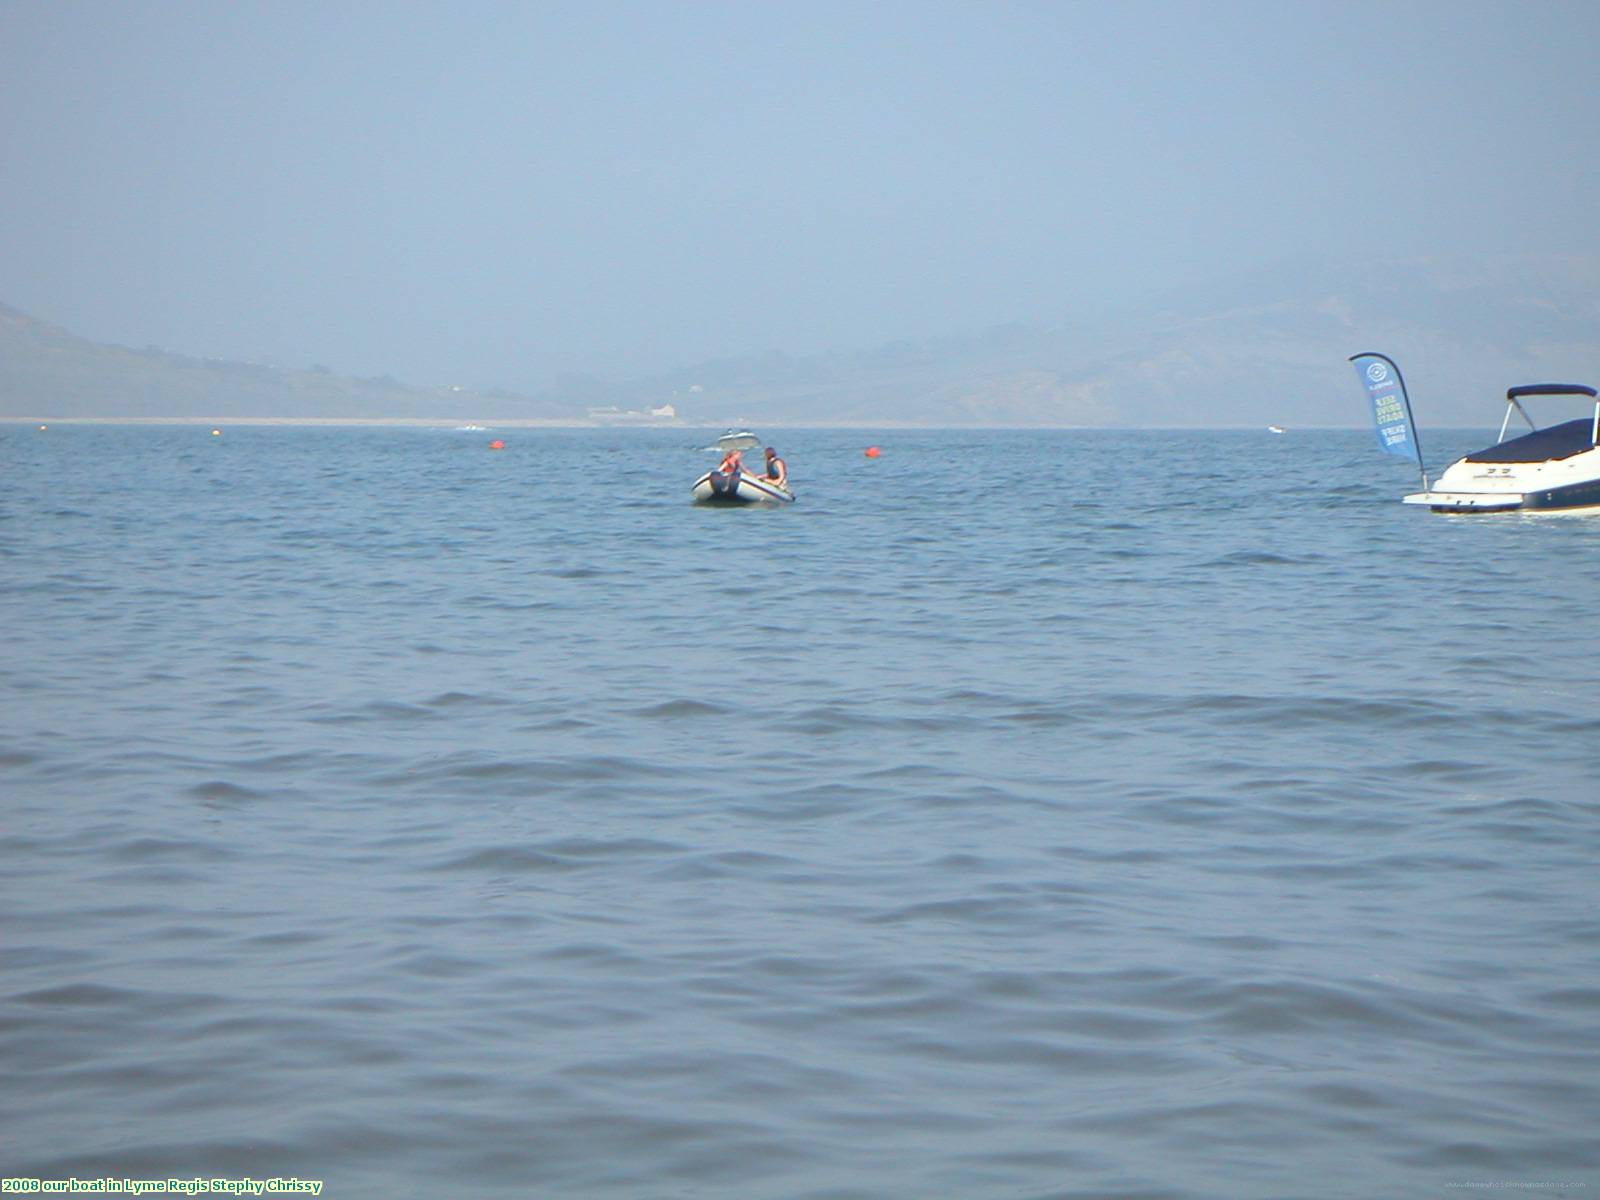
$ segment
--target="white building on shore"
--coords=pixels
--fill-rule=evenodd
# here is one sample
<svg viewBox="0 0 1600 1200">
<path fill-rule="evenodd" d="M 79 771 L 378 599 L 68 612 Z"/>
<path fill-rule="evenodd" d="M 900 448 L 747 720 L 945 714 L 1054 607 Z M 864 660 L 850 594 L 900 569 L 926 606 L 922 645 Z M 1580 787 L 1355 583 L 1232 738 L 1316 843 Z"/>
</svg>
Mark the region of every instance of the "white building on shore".
<svg viewBox="0 0 1600 1200">
<path fill-rule="evenodd" d="M 609 424 L 647 424 L 656 425 L 677 423 L 678 419 L 675 407 L 669 403 L 660 406 L 642 410 L 621 410 L 614 406 L 602 408 L 592 408 L 587 411 L 588 418 L 593 421 Z"/>
</svg>

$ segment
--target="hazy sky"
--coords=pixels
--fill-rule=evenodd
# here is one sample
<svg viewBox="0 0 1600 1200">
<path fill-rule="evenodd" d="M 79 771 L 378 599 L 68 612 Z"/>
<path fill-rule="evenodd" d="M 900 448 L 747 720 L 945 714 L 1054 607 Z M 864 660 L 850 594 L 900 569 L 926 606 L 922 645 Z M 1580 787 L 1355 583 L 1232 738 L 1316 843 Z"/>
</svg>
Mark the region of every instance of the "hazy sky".
<svg viewBox="0 0 1600 1200">
<path fill-rule="evenodd" d="M 817 3 L 423 3 L 0 0 L 0 299 L 98 340 L 437 383 L 526 385 L 569 370 L 619 377 L 770 347 L 802 353 L 1062 319 L 1145 300 L 1171 288 L 1309 253 L 1359 257 L 1596 249 L 1600 166 L 1600 3 Z"/>
</svg>

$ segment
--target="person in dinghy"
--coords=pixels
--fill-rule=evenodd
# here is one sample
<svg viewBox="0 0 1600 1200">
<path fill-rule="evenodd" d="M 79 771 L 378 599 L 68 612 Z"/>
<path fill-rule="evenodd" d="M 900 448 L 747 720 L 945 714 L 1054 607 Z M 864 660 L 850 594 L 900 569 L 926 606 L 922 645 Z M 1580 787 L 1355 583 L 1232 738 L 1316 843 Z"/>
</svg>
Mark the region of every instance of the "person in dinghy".
<svg viewBox="0 0 1600 1200">
<path fill-rule="evenodd" d="M 716 470 L 724 474 L 738 474 L 742 468 L 742 451 L 735 449 L 728 452 Z"/>
<path fill-rule="evenodd" d="M 764 451 L 766 470 L 763 479 L 787 490 L 788 485 L 786 464 L 773 447 L 767 446 Z"/>
</svg>

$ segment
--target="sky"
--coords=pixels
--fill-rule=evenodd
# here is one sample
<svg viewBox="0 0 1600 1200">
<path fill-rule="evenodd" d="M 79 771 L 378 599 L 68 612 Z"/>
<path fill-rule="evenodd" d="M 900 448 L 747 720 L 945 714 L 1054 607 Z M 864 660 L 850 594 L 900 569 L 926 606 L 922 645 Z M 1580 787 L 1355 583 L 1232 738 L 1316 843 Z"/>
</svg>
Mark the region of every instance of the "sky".
<svg viewBox="0 0 1600 1200">
<path fill-rule="evenodd" d="M 1013 322 L 1050 325 L 1151 303 L 1165 292 L 1311 255 L 1361 259 L 1482 253 L 1595 253 L 1600 172 L 1600 3 L 1575 3 L 885 2 L 421 3 L 338 0 L 0 0 L 0 300 L 98 341 L 434 384 L 528 387 L 567 373 L 622 379 L 774 348 L 798 355 L 973 333 Z"/>
</svg>

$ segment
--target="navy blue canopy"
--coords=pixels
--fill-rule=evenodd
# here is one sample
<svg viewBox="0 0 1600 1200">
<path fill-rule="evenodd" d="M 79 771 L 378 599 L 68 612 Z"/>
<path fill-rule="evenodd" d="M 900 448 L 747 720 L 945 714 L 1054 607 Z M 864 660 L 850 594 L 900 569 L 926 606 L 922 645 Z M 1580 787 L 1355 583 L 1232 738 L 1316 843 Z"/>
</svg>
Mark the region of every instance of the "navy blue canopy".
<svg viewBox="0 0 1600 1200">
<path fill-rule="evenodd" d="M 1479 452 L 1467 455 L 1465 461 L 1483 463 L 1529 463 L 1564 459 L 1588 450 L 1594 445 L 1593 436 L 1594 423 L 1591 418 L 1581 418 L 1552 426 L 1503 442 Z"/>
<path fill-rule="evenodd" d="M 1591 397 L 1597 397 L 1596 389 L 1585 385 L 1549 383 L 1522 385 L 1510 388 L 1507 393 L 1508 401 L 1524 396 L 1535 395 L 1585 395 Z"/>
</svg>

